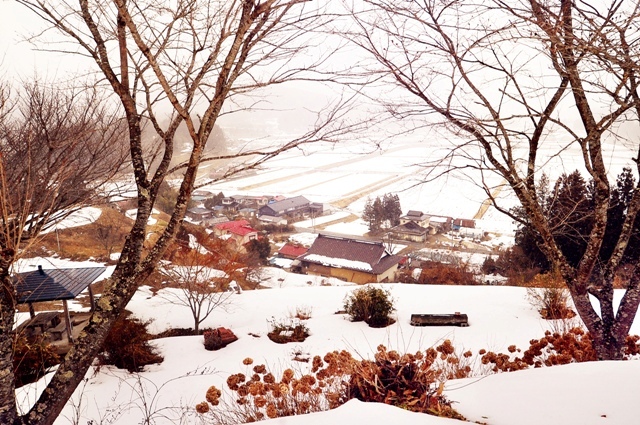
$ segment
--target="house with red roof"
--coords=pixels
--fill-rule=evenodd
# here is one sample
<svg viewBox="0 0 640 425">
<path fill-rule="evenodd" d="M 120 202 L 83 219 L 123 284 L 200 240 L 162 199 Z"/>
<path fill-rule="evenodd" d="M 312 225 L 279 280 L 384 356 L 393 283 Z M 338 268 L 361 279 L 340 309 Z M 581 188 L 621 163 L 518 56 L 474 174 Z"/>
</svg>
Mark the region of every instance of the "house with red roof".
<svg viewBox="0 0 640 425">
<path fill-rule="evenodd" d="M 288 242 L 280 248 L 277 254 L 279 258 L 284 258 L 293 260 L 307 252 L 308 248 L 302 245 L 294 243 Z"/>
<path fill-rule="evenodd" d="M 259 234 L 257 230 L 252 228 L 247 220 L 235 220 L 217 224 L 214 227 L 214 234 L 219 238 L 228 240 L 233 243 L 238 247 L 242 247 L 250 241 L 259 238 Z"/>
</svg>

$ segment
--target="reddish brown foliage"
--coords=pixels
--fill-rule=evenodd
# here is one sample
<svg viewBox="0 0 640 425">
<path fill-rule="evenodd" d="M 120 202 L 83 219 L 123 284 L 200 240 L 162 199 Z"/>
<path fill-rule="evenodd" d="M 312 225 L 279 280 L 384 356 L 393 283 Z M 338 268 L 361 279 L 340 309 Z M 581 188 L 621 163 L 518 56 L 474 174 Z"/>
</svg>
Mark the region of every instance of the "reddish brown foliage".
<svg viewBox="0 0 640 425">
<path fill-rule="evenodd" d="M 454 265 L 435 262 L 427 262 L 423 264 L 423 268 L 420 277 L 416 283 L 425 284 L 458 285 L 477 285 L 478 283 L 475 279 L 474 273 L 468 270 L 466 266 L 462 265 Z"/>
<path fill-rule="evenodd" d="M 120 317 L 114 324 L 105 340 L 102 351 L 98 356 L 99 363 L 103 365 L 114 365 L 119 368 L 126 369 L 130 372 L 140 372 L 147 364 L 162 363 L 163 357 L 157 354 L 155 348 L 148 343 L 153 337 L 147 330 L 150 321 L 145 322 L 139 319 L 131 317 Z"/>
</svg>

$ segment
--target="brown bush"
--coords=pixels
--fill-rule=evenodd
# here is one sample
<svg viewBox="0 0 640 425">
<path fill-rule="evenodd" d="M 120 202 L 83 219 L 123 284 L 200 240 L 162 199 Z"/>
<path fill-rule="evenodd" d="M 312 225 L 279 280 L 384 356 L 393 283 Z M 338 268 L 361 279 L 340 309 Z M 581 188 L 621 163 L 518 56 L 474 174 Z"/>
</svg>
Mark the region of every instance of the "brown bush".
<svg viewBox="0 0 640 425">
<path fill-rule="evenodd" d="M 369 402 L 381 402 L 401 407 L 413 411 L 454 418 L 463 419 L 452 407 L 443 394 L 443 370 L 452 368 L 442 366 L 448 363 L 453 364 L 459 362 L 450 360 L 457 357 L 449 340 L 441 345 L 423 352 L 402 355 L 395 351 L 389 351 L 380 344 L 373 360 L 355 360 L 348 351 L 332 351 L 323 357 L 315 356 L 312 361 L 311 373 L 299 376 L 291 369 L 286 369 L 279 380 L 262 365 L 255 366 L 245 374 L 239 373 L 227 377 L 227 385 L 234 394 L 235 402 L 224 404 L 209 413 L 217 423 L 225 424 L 254 422 L 263 419 L 303 414 L 335 408 L 354 398 Z M 219 394 L 213 401 L 212 405 L 218 405 L 220 401 Z M 249 367 L 253 362 L 250 358 L 242 362 Z M 206 399 L 212 402 L 208 391 Z M 199 411 L 207 410 L 200 406 Z M 461 375 L 468 376 L 468 372 Z"/>
<path fill-rule="evenodd" d="M 558 274 L 540 274 L 535 277 L 530 284 L 533 287 L 527 288 L 527 298 L 529 302 L 540 314 L 543 319 L 551 320 L 568 319 L 575 317 L 576 313 L 568 306 L 569 298 L 569 294 L 564 284 L 564 280 Z"/>
<path fill-rule="evenodd" d="M 475 279 L 475 275 L 470 271 L 466 265 L 454 265 L 435 262 L 425 262 L 422 266 L 422 272 L 416 283 L 423 284 L 457 285 L 477 285 L 478 283 Z"/>
<path fill-rule="evenodd" d="M 379 402 L 401 407 L 411 411 L 431 414 L 463 420 L 466 419 L 451 408 L 451 404 L 442 393 L 443 389 L 443 382 L 437 382 L 441 376 L 437 367 L 433 367 L 438 355 L 438 350 L 430 349 L 426 353 L 408 354 L 401 355 L 395 351 L 388 351 L 384 346 L 380 345 L 373 361 L 359 361 L 355 363 L 354 372 L 350 373 L 349 388 L 352 397 L 367 402 Z M 440 354 L 447 359 L 453 351 L 443 350 Z"/>
<path fill-rule="evenodd" d="M 99 365 L 113 365 L 122 369 L 126 369 L 130 372 L 141 372 L 145 365 L 159 363 L 163 362 L 163 357 L 157 354 L 156 350 L 148 341 L 154 337 L 149 333 L 147 328 L 151 321 L 145 321 L 132 317 L 120 317 L 115 322 L 106 338 L 101 352 L 98 356 Z"/>
<path fill-rule="evenodd" d="M 593 349 L 590 335 L 580 328 L 573 328 L 567 332 L 559 333 L 546 332 L 544 337 L 540 339 L 534 339 L 530 341 L 530 347 L 519 356 L 513 356 L 503 353 L 497 354 L 493 352 L 480 353 L 482 364 L 491 365 L 494 372 L 515 371 L 535 367 L 549 366 L 579 362 L 593 361 L 597 360 L 597 355 Z M 634 336 L 628 336 L 625 351 L 626 358 L 640 353 L 640 347 L 637 343 L 640 337 Z M 512 353 L 519 353 L 522 351 L 513 346 L 508 350 Z"/>
<path fill-rule="evenodd" d="M 27 339 L 24 335 L 17 335 L 14 351 L 13 362 L 15 385 L 19 387 L 37 380 L 45 374 L 49 368 L 59 363 L 60 359 L 55 350 L 50 344 L 46 343 L 42 335 Z"/>
</svg>

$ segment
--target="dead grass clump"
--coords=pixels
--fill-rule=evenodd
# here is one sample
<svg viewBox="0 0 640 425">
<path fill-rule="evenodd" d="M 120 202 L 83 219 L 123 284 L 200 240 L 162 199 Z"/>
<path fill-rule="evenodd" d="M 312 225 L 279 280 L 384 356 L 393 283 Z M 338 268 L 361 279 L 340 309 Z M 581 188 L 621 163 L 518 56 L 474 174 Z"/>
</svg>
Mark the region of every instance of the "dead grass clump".
<svg viewBox="0 0 640 425">
<path fill-rule="evenodd" d="M 311 318 L 312 316 L 312 307 L 307 305 L 303 306 L 296 306 L 296 307 L 294 312 L 289 311 L 289 319 L 307 320 Z"/>
<path fill-rule="evenodd" d="M 510 354 L 489 352 L 480 352 L 482 363 L 491 366 L 493 372 L 506 372 L 526 369 L 532 367 L 536 367 L 559 365 L 580 362 L 593 361 L 597 360 L 597 355 L 593 349 L 590 335 L 580 328 L 574 328 L 564 333 L 553 333 L 548 330 L 543 338 L 531 340 L 529 348 L 520 355 L 521 350 L 513 345 L 509 347 Z"/>
<path fill-rule="evenodd" d="M 388 351 L 384 346 L 380 345 L 373 361 L 359 361 L 355 363 L 354 371 L 350 374 L 349 387 L 352 397 L 367 402 L 379 402 L 400 407 L 411 411 L 432 414 L 438 416 L 466 420 L 463 416 L 456 412 L 443 394 L 444 382 L 436 360 L 440 357 L 445 360 L 455 353 L 447 348 L 454 349 L 450 344 L 444 349 L 429 349 L 425 353 L 407 354 L 401 355 L 395 351 Z"/>
</svg>

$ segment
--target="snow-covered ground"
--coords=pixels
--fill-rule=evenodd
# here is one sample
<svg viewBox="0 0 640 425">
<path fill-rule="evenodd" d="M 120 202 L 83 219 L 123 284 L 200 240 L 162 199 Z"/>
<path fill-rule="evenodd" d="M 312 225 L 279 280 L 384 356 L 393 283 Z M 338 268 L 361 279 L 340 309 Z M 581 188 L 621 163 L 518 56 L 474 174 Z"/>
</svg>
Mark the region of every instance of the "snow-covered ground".
<svg viewBox="0 0 640 425">
<path fill-rule="evenodd" d="M 164 363 L 147 367 L 143 373 L 135 376 L 108 366 L 97 372 L 90 370 L 85 384 L 80 387 L 56 424 L 73 423 L 74 407 L 80 405 L 81 423 L 105 421 L 109 416 L 119 424 L 140 423 L 145 404 L 158 424 L 180 423 L 173 415 L 179 415 L 202 401 L 209 385 L 226 388 L 225 380 L 230 374 L 247 371 L 241 360 L 250 356 L 257 363 L 264 363 L 277 374 L 289 366 L 304 372 L 309 364 L 292 361 L 294 354 L 321 355 L 333 350 L 346 349 L 358 356 L 369 357 L 380 343 L 406 353 L 422 350 L 450 338 L 458 349 L 506 351 L 511 343 L 526 348 L 530 339 L 540 337 L 552 324 L 542 319 L 527 302 L 525 289 L 510 287 L 476 287 L 385 284 L 395 301 L 397 322 L 387 328 L 373 329 L 362 323 L 352 323 L 336 311 L 343 309 L 343 300 L 355 287 L 342 282 L 286 273 L 282 270 L 268 268 L 262 275 L 264 285 L 271 288 L 233 294 L 227 308 L 216 311 L 202 326 L 230 328 L 240 339 L 220 351 L 205 351 L 202 337 L 191 336 L 160 339 L 153 342 L 164 356 Z M 448 381 L 446 394 L 459 412 L 471 420 L 495 425 L 558 424 L 630 425 L 637 422 L 636 400 L 640 390 L 640 361 L 579 364 Z M 367 423 L 377 425 L 393 423 L 432 424 L 463 423 L 409 412 L 393 407 L 351 401 L 342 407 L 330 412 L 273 420 L 272 424 L 294 425 Z M 192 327 L 192 318 L 188 309 L 167 302 L 167 297 L 155 295 L 144 286 L 136 294 L 128 307 L 138 318 L 153 319 L 151 331 L 158 332 L 171 327 Z M 277 345 L 266 337 L 271 320 L 286 320 L 300 307 L 312 312 L 307 322 L 311 335 L 304 343 Z M 449 327 L 412 327 L 409 323 L 410 315 L 416 313 L 451 313 L 456 311 L 468 314 L 470 326 L 465 328 Z M 34 401 L 35 391 L 43 387 L 42 382 L 31 387 L 32 392 L 19 391 L 19 399 L 25 406 Z M 636 320 L 631 333 L 640 333 L 640 321 Z M 176 413 L 163 408 L 176 407 Z M 183 423 L 199 423 L 192 419 Z M 325 286 L 339 283 L 344 286 Z"/>
<path fill-rule="evenodd" d="M 89 224 L 97 220 L 101 214 L 101 209 L 94 207 L 84 207 L 72 213 L 52 226 L 47 228 L 41 233 L 48 233 L 54 231 L 62 230 L 68 228 L 81 226 Z"/>
</svg>

